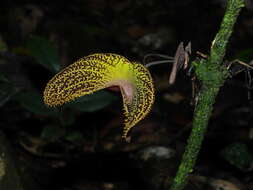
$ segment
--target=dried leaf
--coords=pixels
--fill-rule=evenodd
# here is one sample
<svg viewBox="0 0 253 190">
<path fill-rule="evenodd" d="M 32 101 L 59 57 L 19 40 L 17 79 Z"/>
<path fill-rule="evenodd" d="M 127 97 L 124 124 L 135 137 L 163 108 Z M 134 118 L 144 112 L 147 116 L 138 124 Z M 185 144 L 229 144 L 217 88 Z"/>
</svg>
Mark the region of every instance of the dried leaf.
<svg viewBox="0 0 253 190">
<path fill-rule="evenodd" d="M 174 61 L 173 65 L 172 70 L 169 77 L 169 84 L 174 84 L 176 77 L 177 71 L 183 67 L 183 69 L 186 69 L 188 67 L 189 57 L 190 53 L 191 55 L 191 43 L 190 41 L 184 49 L 184 46 L 182 41 L 178 46 L 177 50 L 174 57 Z"/>
<path fill-rule="evenodd" d="M 133 126 L 146 116 L 148 112 L 149 112 L 154 101 L 154 88 L 151 76 L 148 70 L 142 65 L 128 60 L 120 55 L 106 53 L 108 54 L 94 54 L 80 59 L 67 67 L 53 77 L 46 86 L 44 93 L 44 101 L 47 105 L 52 106 L 62 105 L 67 102 L 71 101 L 84 95 L 90 94 L 96 91 L 113 86 L 118 86 L 122 94 L 123 100 L 124 113 L 126 117 L 122 138 L 126 139 L 129 131 Z"/>
</svg>

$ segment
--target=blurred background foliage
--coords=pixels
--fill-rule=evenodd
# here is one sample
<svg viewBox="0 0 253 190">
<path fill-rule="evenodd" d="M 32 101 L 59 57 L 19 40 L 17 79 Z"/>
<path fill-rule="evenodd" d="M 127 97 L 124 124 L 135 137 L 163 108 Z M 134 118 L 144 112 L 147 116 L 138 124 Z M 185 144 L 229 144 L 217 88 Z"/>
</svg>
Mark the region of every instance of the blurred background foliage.
<svg viewBox="0 0 253 190">
<path fill-rule="evenodd" d="M 120 94 L 109 90 L 104 90 L 80 98 L 59 108 L 49 108 L 43 104 L 42 98 L 44 88 L 53 75 L 79 58 L 90 54 L 107 52 L 120 54 L 132 61 L 142 62 L 144 56 L 150 53 L 156 53 L 173 56 L 180 41 L 192 43 L 192 60 L 196 56 L 195 51 L 207 53 L 213 38 L 217 31 L 224 12 L 225 0 L 205 1 L 187 0 L 183 1 L 125 0 L 121 1 L 104 0 L 44 1 L 39 2 L 15 0 L 1 2 L 0 13 L 0 130 L 4 132 L 14 148 L 20 163 L 28 174 L 44 189 L 162 189 L 168 187 L 174 175 L 190 130 L 193 111 L 191 78 L 184 72 L 180 72 L 174 85 L 168 86 L 168 78 L 172 65 L 166 64 L 150 68 L 155 81 L 156 91 L 156 101 L 151 114 L 132 131 L 132 143 L 126 144 L 120 141 L 123 122 L 122 104 Z M 251 92 L 251 77 L 245 84 L 245 72 L 242 73 L 229 80 L 219 95 L 207 136 L 194 175 L 188 189 L 202 189 L 203 180 L 195 176 L 204 176 L 208 178 L 222 179 L 241 189 L 253 189 L 252 166 L 253 129 L 252 124 L 253 119 Z M 226 60 L 231 61 L 237 58 L 249 64 L 253 59 L 253 5 L 251 1 L 246 1 L 246 6 L 239 18 L 229 45 Z M 211 189 L 215 188 L 209 184 Z"/>
</svg>

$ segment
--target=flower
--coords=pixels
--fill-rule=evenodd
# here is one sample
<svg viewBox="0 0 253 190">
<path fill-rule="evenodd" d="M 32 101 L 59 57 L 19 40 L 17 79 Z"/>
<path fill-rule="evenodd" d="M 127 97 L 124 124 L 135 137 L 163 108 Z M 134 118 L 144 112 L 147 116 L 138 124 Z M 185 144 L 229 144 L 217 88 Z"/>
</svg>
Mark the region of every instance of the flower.
<svg viewBox="0 0 253 190">
<path fill-rule="evenodd" d="M 141 64 L 135 62 L 131 62 L 122 56 L 116 54 L 106 53 L 93 54 L 80 59 L 67 67 L 54 76 L 48 83 L 44 92 L 44 103 L 50 106 L 57 106 L 73 100 L 84 95 L 90 94 L 96 91 L 113 86 L 118 86 L 121 92 L 123 99 L 123 106 L 125 118 L 125 123 L 122 138 L 126 139 L 130 129 L 134 126 L 150 112 L 154 99 L 154 89 L 152 77 L 148 69 Z"/>
</svg>

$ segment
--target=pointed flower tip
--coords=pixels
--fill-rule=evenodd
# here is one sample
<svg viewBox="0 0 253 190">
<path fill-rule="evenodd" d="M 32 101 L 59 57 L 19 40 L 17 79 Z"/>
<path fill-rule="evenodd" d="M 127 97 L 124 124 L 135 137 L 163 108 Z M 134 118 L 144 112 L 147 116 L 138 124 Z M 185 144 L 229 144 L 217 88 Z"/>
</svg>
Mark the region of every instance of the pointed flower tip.
<svg viewBox="0 0 253 190">
<path fill-rule="evenodd" d="M 124 139 L 128 139 L 127 135 L 131 128 L 134 126 L 148 114 L 154 101 L 154 87 L 152 78 L 147 68 L 140 64 L 131 62 L 122 56 L 115 54 L 105 53 L 107 54 L 93 54 L 80 59 L 67 67 L 54 76 L 48 83 L 44 92 L 44 103 L 50 106 L 57 106 L 73 100 L 84 95 L 90 94 L 98 90 L 112 86 L 119 86 L 123 99 L 124 114 L 126 119 L 122 137 Z"/>
</svg>

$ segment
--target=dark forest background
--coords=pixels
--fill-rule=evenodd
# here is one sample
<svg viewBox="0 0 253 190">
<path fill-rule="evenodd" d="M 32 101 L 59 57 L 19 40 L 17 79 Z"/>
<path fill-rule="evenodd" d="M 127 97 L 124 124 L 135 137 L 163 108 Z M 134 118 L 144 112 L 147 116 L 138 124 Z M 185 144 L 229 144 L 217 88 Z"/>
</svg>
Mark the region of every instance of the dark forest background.
<svg viewBox="0 0 253 190">
<path fill-rule="evenodd" d="M 171 63 L 149 67 L 155 82 L 156 92 L 156 101 L 150 114 L 131 131 L 131 143 L 122 142 L 123 116 L 121 98 L 120 94 L 105 89 L 92 95 L 83 97 L 74 102 L 58 108 L 47 108 L 42 101 L 43 91 L 48 81 L 60 70 L 80 58 L 93 53 L 116 53 L 124 56 L 133 61 L 143 62 L 144 56 L 152 53 L 173 56 L 180 42 L 192 43 L 192 53 L 189 59 L 194 60 L 197 51 L 208 55 L 213 38 L 218 30 L 224 14 L 226 1 L 220 0 L 205 1 L 189 0 L 180 1 L 168 0 L 124 0 L 120 1 L 112 0 L 36 1 L 15 0 L 0 2 L 0 132 L 4 135 L 22 182 L 27 189 L 56 190 L 83 190 L 168 189 L 176 172 L 191 128 L 192 116 L 194 109 L 192 93 L 192 76 L 186 71 L 179 71 L 175 84 L 169 86 L 168 79 L 172 67 Z M 219 94 L 204 142 L 195 169 L 192 173 L 187 189 L 234 190 L 253 190 L 253 112 L 251 71 L 246 69 L 227 81 Z M 225 61 L 229 62 L 238 59 L 248 64 L 253 64 L 253 2 L 248 0 L 238 19 L 228 46 Z"/>
</svg>

